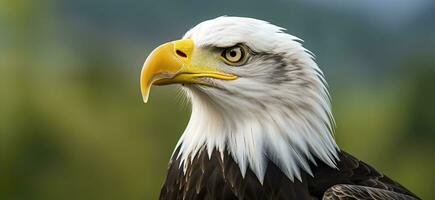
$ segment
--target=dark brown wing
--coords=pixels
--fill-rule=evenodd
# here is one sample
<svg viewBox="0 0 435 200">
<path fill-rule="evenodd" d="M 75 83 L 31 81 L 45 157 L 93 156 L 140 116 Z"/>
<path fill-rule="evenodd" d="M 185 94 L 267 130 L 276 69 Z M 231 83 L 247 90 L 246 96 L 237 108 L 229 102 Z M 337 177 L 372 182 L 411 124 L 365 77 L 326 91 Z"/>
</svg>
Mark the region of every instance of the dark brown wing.
<svg viewBox="0 0 435 200">
<path fill-rule="evenodd" d="M 329 196 L 335 194 L 338 200 L 340 196 L 339 192 L 348 197 L 343 199 L 373 199 L 370 195 L 376 195 L 381 197 L 394 196 L 400 199 L 399 196 L 408 197 L 419 198 L 414 194 L 398 183 L 392 180 L 372 167 L 343 151 L 339 155 L 340 160 L 337 166 L 338 169 L 333 169 L 319 161 L 318 160 L 319 165 L 317 167 L 313 167 L 314 171 L 314 178 L 308 180 L 309 182 L 310 192 L 317 196 L 324 194 L 326 190 Z M 349 198 L 353 195 L 357 196 L 359 198 Z"/>
<path fill-rule="evenodd" d="M 416 200 L 417 198 L 408 195 L 402 194 L 395 192 L 382 189 L 375 188 L 363 186 L 353 185 L 335 185 L 327 190 L 323 196 L 323 200 Z"/>
</svg>

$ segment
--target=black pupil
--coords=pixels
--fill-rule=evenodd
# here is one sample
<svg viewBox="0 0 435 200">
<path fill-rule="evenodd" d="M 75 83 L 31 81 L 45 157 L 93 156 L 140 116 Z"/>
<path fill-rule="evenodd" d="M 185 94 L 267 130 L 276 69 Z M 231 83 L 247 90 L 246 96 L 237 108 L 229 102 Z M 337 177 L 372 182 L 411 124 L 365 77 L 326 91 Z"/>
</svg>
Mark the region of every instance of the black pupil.
<svg viewBox="0 0 435 200">
<path fill-rule="evenodd" d="M 230 55 L 231 57 L 235 57 L 237 55 L 237 51 L 233 49 L 231 50 L 230 51 Z"/>
</svg>

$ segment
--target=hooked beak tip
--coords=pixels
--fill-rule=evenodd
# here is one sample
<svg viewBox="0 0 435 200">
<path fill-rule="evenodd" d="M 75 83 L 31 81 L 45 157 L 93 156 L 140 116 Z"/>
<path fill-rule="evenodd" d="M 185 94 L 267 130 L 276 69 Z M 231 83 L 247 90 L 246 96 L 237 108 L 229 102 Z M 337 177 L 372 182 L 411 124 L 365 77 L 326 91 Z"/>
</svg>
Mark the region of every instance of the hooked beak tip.
<svg viewBox="0 0 435 200">
<path fill-rule="evenodd" d="M 143 97 L 143 102 L 146 104 L 148 101 L 148 97 Z"/>
<path fill-rule="evenodd" d="M 142 95 L 144 104 L 145 103 L 147 103 L 149 98 L 149 88 L 148 90 L 143 92 Z"/>
<path fill-rule="evenodd" d="M 149 98 L 149 96 L 151 85 L 142 85 L 141 91 L 144 104 L 145 103 L 147 103 Z"/>
</svg>

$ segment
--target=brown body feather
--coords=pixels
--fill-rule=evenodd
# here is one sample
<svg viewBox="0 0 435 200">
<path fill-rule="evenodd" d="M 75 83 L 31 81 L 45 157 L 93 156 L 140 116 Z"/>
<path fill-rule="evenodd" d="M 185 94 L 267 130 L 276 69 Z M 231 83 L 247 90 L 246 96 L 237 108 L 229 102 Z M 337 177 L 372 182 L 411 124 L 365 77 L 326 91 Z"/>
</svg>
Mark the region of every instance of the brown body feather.
<svg viewBox="0 0 435 200">
<path fill-rule="evenodd" d="M 173 154 L 175 155 L 169 164 L 168 173 L 160 195 L 161 200 L 183 199 L 188 200 L 195 199 L 199 200 L 204 199 L 208 199 L 212 200 L 219 199 L 225 200 L 230 199 L 245 199 L 249 200 L 262 199 L 276 199 L 291 200 L 296 199 L 300 200 L 307 199 L 420 199 L 399 184 L 375 170 L 375 169 L 345 152 L 340 152 L 339 155 L 340 160 L 337 165 L 337 169 L 332 168 L 317 159 L 317 165 L 312 164 L 313 177 L 307 174 L 303 174 L 301 183 L 299 180 L 292 181 L 287 178 L 276 165 L 269 161 L 263 184 L 260 183 L 254 173 L 248 169 L 244 178 L 242 176 L 239 168 L 237 164 L 227 152 L 224 153 L 223 161 L 218 151 L 213 151 L 211 158 L 203 151 L 189 164 L 185 174 L 180 166 L 180 159 L 176 159 L 177 151 Z"/>
</svg>

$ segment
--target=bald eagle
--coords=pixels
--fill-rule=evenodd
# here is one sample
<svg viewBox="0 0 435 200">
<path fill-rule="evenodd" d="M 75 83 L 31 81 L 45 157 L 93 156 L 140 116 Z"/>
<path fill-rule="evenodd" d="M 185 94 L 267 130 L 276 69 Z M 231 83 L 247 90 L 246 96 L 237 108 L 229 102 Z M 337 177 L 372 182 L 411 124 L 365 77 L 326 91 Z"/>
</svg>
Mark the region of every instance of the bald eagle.
<svg viewBox="0 0 435 200">
<path fill-rule="evenodd" d="M 370 199 L 419 199 L 416 195 L 360 160 L 339 149 L 333 137 L 334 121 L 331 111 L 330 98 L 327 85 L 323 73 L 313 59 L 313 54 L 302 46 L 300 39 L 284 32 L 286 30 L 265 21 L 249 18 L 223 16 L 202 22 L 187 32 L 182 39 L 166 43 L 153 50 L 144 63 L 140 79 L 143 98 L 147 102 L 151 85 L 181 84 L 184 92 L 192 104 L 191 118 L 174 151 L 169 164 L 167 176 L 161 190 L 160 199 Z"/>
</svg>

